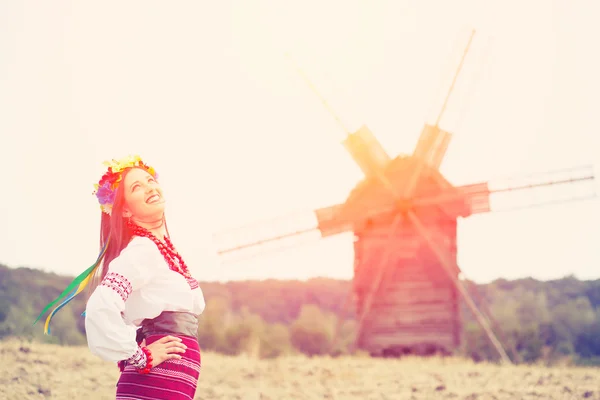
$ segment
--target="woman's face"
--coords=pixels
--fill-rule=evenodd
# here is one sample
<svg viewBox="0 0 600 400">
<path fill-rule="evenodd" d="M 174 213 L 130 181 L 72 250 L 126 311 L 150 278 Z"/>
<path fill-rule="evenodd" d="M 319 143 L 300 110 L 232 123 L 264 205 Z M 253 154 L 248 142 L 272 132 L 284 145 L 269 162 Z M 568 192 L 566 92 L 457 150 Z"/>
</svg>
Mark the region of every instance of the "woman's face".
<svg viewBox="0 0 600 400">
<path fill-rule="evenodd" d="M 132 168 L 125 176 L 122 183 L 125 203 L 123 209 L 124 217 L 131 217 L 136 220 L 143 221 L 152 221 L 162 218 L 164 212 L 165 204 L 161 189 L 158 183 L 149 173 L 142 169 L 138 168 Z"/>
</svg>

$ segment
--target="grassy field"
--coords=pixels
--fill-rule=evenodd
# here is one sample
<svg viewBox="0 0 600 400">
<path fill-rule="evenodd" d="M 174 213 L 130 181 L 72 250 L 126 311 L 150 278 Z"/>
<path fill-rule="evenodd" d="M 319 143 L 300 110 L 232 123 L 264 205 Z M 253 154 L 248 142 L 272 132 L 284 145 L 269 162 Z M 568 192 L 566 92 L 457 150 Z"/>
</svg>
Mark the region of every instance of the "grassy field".
<svg viewBox="0 0 600 400">
<path fill-rule="evenodd" d="M 206 352 L 203 356 L 203 365 L 196 399 L 444 399 L 600 399 L 600 368 L 517 366 L 500 366 L 453 359 L 371 359 L 367 357 L 323 358 L 288 357 L 272 360 L 258 360 L 246 357 L 232 357 Z M 92 356 L 86 347 L 65 347 L 9 340 L 0 342 L 0 398 L 8 400 L 41 399 L 113 399 L 118 372 L 117 366 Z"/>
</svg>

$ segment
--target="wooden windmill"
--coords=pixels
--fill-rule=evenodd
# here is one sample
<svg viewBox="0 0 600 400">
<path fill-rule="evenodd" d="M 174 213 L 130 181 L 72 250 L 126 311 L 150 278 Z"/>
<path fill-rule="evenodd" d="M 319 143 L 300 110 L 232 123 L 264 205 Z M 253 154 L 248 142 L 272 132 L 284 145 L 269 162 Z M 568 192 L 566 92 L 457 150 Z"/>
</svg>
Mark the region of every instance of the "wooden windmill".
<svg viewBox="0 0 600 400">
<path fill-rule="evenodd" d="M 490 193 L 520 191 L 545 186 L 572 185 L 576 182 L 592 185 L 594 177 L 592 168 L 582 168 L 527 177 L 524 182 L 493 189 L 488 181 L 464 186 L 454 186 L 438 171 L 453 135 L 439 128 L 438 124 L 463 63 L 473 36 L 471 35 L 439 117 L 434 125 L 425 124 L 412 155 L 391 158 L 368 128 L 364 125 L 357 131 L 348 134 L 342 143 L 364 174 L 364 178 L 352 190 L 344 203 L 313 210 L 314 224 L 307 226 L 296 226 L 292 217 L 260 222 L 229 231 L 216 233 L 213 237 L 219 255 L 226 261 L 252 249 L 262 252 L 270 243 L 279 243 L 317 230 L 322 238 L 350 231 L 354 232 L 354 274 L 351 294 L 358 320 L 356 346 L 376 355 L 425 346 L 430 346 L 450 352 L 459 346 L 461 327 L 460 304 L 461 298 L 474 314 L 503 361 L 511 362 L 494 333 L 485 315 L 481 313 L 459 277 L 460 269 L 457 263 L 457 219 L 480 213 L 490 212 Z"/>
</svg>

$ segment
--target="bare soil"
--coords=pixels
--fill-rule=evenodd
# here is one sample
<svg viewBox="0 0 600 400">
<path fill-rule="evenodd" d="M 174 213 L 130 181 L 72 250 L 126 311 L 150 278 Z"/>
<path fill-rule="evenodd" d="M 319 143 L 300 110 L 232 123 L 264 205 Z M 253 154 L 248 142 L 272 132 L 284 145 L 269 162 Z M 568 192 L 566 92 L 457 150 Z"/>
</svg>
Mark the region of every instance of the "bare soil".
<svg viewBox="0 0 600 400">
<path fill-rule="evenodd" d="M 291 356 L 270 360 L 261 360 L 244 356 L 230 357 L 205 351 L 202 360 L 202 369 L 196 399 L 350 399 L 463 399 L 467 400 L 500 399 L 600 399 L 600 369 L 579 367 L 503 366 L 451 358 L 429 358 L 375 359 L 367 357 L 342 357 L 338 358 Z M 116 366 L 92 355 L 86 347 L 66 347 L 9 340 L 0 342 L 0 399 L 13 400 L 36 399 L 114 399 L 115 387 L 119 372 Z"/>
</svg>

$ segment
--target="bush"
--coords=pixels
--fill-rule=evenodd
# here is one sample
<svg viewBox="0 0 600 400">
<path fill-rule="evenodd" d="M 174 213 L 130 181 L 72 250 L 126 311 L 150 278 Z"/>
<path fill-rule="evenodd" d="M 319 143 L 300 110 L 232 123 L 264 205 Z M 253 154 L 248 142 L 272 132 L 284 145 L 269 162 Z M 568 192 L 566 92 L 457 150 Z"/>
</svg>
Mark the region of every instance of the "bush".
<svg viewBox="0 0 600 400">
<path fill-rule="evenodd" d="M 316 305 L 308 304 L 302 307 L 300 314 L 291 326 L 290 331 L 291 342 L 296 349 L 310 356 L 327 354 L 330 348 L 333 335 L 334 323 L 335 319 L 325 315 Z"/>
</svg>

